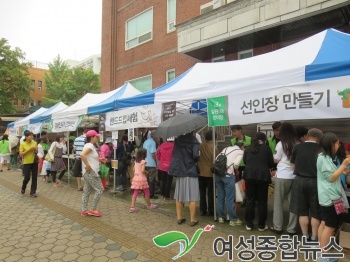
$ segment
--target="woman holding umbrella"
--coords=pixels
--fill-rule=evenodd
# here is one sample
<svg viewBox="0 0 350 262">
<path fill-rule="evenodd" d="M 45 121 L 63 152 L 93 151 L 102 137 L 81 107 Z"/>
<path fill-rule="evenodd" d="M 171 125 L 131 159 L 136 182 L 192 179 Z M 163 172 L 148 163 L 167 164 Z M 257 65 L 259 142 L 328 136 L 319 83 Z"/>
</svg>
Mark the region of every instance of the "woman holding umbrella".
<svg viewBox="0 0 350 262">
<path fill-rule="evenodd" d="M 198 171 L 196 163 L 199 158 L 199 143 L 195 136 L 195 131 L 184 135 L 180 135 L 175 141 L 172 160 L 169 171 L 169 174 L 176 177 L 176 184 L 174 198 L 176 201 L 177 223 L 180 225 L 186 221 L 182 214 L 184 202 L 189 202 L 189 208 L 191 220 L 190 226 L 192 227 L 198 224 L 198 220 L 196 218 L 196 203 L 200 198 L 199 194 Z"/>
</svg>

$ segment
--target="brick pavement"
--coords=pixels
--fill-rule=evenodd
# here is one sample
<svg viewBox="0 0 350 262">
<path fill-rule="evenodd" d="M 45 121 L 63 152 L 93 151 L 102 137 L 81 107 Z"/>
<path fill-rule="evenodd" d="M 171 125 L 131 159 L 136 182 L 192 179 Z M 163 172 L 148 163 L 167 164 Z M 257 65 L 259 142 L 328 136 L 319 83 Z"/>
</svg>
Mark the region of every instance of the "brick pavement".
<svg viewBox="0 0 350 262">
<path fill-rule="evenodd" d="M 159 205 L 159 210 L 146 210 L 143 198 L 138 198 L 137 204 L 140 208 L 139 213 L 128 213 L 130 202 L 120 197 L 109 194 L 104 194 L 100 201 L 99 209 L 104 213 L 100 218 L 80 216 L 81 202 L 81 193 L 67 183 L 62 187 L 55 189 L 51 185 L 38 180 L 38 198 L 30 198 L 28 192 L 23 196 L 19 193 L 22 179 L 20 171 L 12 170 L 7 172 L 0 173 L 0 196 L 2 200 L 0 205 L 2 211 L 0 227 L 0 261 L 156 261 L 170 261 L 180 251 L 177 243 L 165 248 L 158 248 L 152 241 L 153 237 L 168 231 L 176 230 L 185 233 L 190 239 L 198 228 L 211 224 L 216 226 L 214 230 L 203 233 L 194 247 L 184 256 L 176 261 L 228 261 L 227 256 L 219 257 L 215 256 L 212 250 L 213 241 L 217 237 L 223 237 L 227 239 L 229 234 L 234 236 L 235 244 L 239 235 L 257 234 L 258 231 L 246 232 L 244 226 L 232 227 L 219 224 L 208 218 L 200 217 L 201 221 L 198 227 L 191 228 L 188 223 L 181 225 L 177 225 L 174 211 L 175 204 L 159 200 L 154 201 Z M 259 234 L 270 235 L 267 231 Z M 300 256 L 298 261 L 305 261 Z M 346 258 L 350 258 L 347 254 Z M 279 261 L 278 257 L 275 261 Z M 260 261 L 256 259 L 252 261 Z"/>
</svg>

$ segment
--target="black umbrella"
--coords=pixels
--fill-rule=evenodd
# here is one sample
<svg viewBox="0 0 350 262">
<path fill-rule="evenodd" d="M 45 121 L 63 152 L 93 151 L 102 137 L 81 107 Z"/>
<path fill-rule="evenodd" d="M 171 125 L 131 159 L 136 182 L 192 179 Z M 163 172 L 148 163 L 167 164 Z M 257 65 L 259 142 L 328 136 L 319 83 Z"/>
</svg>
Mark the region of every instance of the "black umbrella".
<svg viewBox="0 0 350 262">
<path fill-rule="evenodd" d="M 194 131 L 195 130 L 203 127 L 208 124 L 207 123 L 207 118 L 201 115 L 195 114 L 179 114 L 165 121 L 160 123 L 156 131 L 155 136 L 164 138 L 165 139 L 171 137 L 176 136 Z"/>
</svg>

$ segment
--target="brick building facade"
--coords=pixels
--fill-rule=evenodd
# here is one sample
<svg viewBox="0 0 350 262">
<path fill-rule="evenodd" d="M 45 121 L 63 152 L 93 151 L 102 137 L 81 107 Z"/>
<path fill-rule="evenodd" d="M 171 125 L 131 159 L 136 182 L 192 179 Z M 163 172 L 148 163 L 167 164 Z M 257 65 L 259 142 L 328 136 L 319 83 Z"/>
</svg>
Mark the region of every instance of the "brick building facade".
<svg viewBox="0 0 350 262">
<path fill-rule="evenodd" d="M 107 92 L 123 85 L 125 81 L 129 81 L 133 84 L 135 79 L 151 76 L 150 86 L 142 91 L 158 87 L 166 83 L 168 70 L 175 70 L 175 78 L 198 62 L 215 62 L 241 59 L 270 52 L 289 45 L 328 28 L 333 28 L 346 32 L 350 32 L 350 4 L 348 0 L 215 0 L 199 0 L 195 1 L 183 0 L 165 0 L 161 1 L 149 0 L 103 0 L 102 17 L 101 92 Z M 139 18 L 144 16 L 146 22 L 148 13 L 152 24 L 151 27 L 138 35 L 136 31 L 144 25 Z M 169 21 L 169 11 L 174 4 L 176 8 L 174 21 Z M 173 30 L 169 30 L 169 22 L 173 22 L 176 26 Z M 130 38 L 133 33 L 136 38 Z"/>
</svg>

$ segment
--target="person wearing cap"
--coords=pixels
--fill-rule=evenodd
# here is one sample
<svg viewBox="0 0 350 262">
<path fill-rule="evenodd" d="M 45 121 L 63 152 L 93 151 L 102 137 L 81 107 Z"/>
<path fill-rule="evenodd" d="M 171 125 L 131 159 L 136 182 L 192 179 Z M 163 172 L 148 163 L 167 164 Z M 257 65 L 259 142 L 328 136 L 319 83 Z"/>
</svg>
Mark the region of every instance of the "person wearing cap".
<svg viewBox="0 0 350 262">
<path fill-rule="evenodd" d="M 158 199 L 158 196 L 155 195 L 156 176 L 157 170 L 157 166 L 156 151 L 157 153 L 156 147 L 156 143 L 154 139 L 155 130 L 151 130 L 153 131 L 150 131 L 150 137 L 144 142 L 143 147 L 143 148 L 147 150 L 146 162 L 146 170 L 148 173 L 148 180 L 150 192 L 150 198 L 153 199 Z"/>
<path fill-rule="evenodd" d="M 94 145 L 96 143 L 97 143 L 100 136 L 101 135 L 94 130 L 89 130 L 86 134 L 86 143 L 80 156 L 82 161 L 82 171 L 84 179 L 84 185 L 82 199 L 82 207 L 81 216 L 87 216 L 87 215 L 99 217 L 102 215 L 102 212 L 97 210 L 97 206 L 103 192 L 102 183 L 99 174 L 99 163 L 106 163 L 107 159 L 103 158 L 99 158 L 99 156 Z M 95 192 L 90 209 L 88 209 L 88 205 L 89 197 L 93 190 Z"/>
<path fill-rule="evenodd" d="M 112 150 L 111 150 L 113 146 L 112 142 L 112 138 L 111 137 L 107 137 L 104 143 L 101 145 L 99 153 L 100 158 L 106 158 L 107 160 L 107 165 L 110 165 L 111 156 L 112 152 Z M 108 187 L 108 182 L 109 178 L 107 175 L 107 178 L 100 179 L 102 180 L 102 182 L 103 186 L 106 191 Z"/>
<path fill-rule="evenodd" d="M 77 189 L 78 191 L 82 191 L 83 189 L 81 181 L 82 173 L 82 162 L 80 156 L 85 144 L 87 129 L 83 129 L 83 134 L 78 137 L 74 140 L 73 146 L 73 150 L 75 153 L 75 162 L 73 168 L 73 177 L 74 175 L 77 179 Z"/>
<path fill-rule="evenodd" d="M 21 190 L 21 194 L 25 194 L 26 187 L 31 177 L 32 180 L 31 185 L 30 196 L 33 197 L 37 197 L 36 193 L 37 185 L 37 179 L 38 165 L 35 161 L 35 153 L 37 150 L 37 144 L 33 139 L 33 133 L 28 130 L 27 129 L 24 133 L 25 139 L 23 143 L 21 143 L 19 153 L 23 158 L 23 170 L 24 178 Z"/>
<path fill-rule="evenodd" d="M 294 146 L 290 162 L 293 164 L 294 169 L 294 173 L 296 176 L 293 182 L 291 192 L 290 211 L 299 217 L 299 222 L 303 235 L 312 240 L 317 241 L 318 229 L 320 224 L 321 214 L 320 206 L 318 201 L 317 178 L 317 166 L 316 166 L 319 149 L 319 143 L 322 137 L 323 133 L 320 129 L 313 128 L 308 131 L 307 140 L 303 143 L 298 144 Z M 309 226 L 309 215 L 311 218 L 311 224 L 312 234 L 310 238 L 308 232 Z"/>
</svg>

